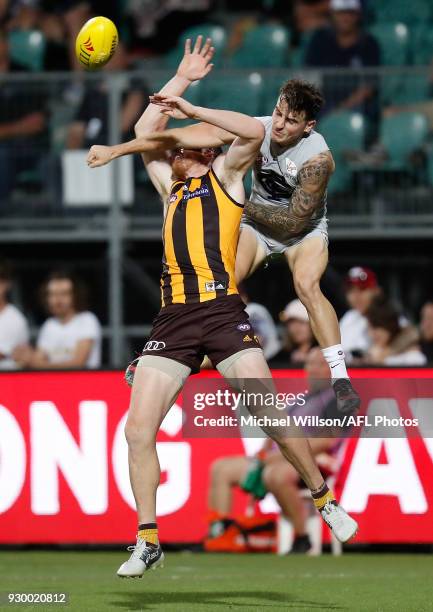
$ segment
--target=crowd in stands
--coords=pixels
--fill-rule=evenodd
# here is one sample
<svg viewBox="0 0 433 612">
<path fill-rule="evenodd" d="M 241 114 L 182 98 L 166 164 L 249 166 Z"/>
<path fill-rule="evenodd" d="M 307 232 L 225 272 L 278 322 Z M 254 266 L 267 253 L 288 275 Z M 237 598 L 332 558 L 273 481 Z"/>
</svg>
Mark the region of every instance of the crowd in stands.
<svg viewBox="0 0 433 612">
<path fill-rule="evenodd" d="M 46 369 L 97 368 L 101 366 L 101 326 L 96 316 L 88 310 L 87 290 L 83 282 L 68 270 L 52 270 L 40 292 L 41 301 L 48 317 L 38 332 L 34 346 L 30 342 L 29 325 L 24 314 L 11 302 L 14 286 L 12 268 L 6 260 L 0 260 L 0 369 Z M 347 301 L 347 310 L 340 320 L 342 343 L 349 366 L 373 365 L 384 366 L 421 366 L 433 363 L 433 300 L 427 301 L 420 310 L 419 327 L 411 323 L 385 295 L 373 271 L 364 267 L 354 267 L 349 270 L 344 282 Z M 311 330 L 306 309 L 298 299 L 290 301 L 280 314 L 278 324 L 264 305 L 251 301 L 243 285 L 240 292 L 255 330 L 259 337 L 269 364 L 272 368 L 305 367 L 317 343 Z"/>
<path fill-rule="evenodd" d="M 101 366 L 101 349 L 102 335 L 101 326 L 96 316 L 87 309 L 87 290 L 82 281 L 69 271 L 54 271 L 49 275 L 41 289 L 40 297 L 48 317 L 38 331 L 35 343 L 31 344 L 29 325 L 26 318 L 20 310 L 9 301 L 13 288 L 13 274 L 8 262 L 0 261 L 0 370 L 29 369 L 55 370 L 60 369 L 93 369 Z"/>
<path fill-rule="evenodd" d="M 131 137 L 133 124 L 148 99 L 148 94 L 161 84 L 148 79 L 154 68 L 172 69 L 179 59 L 185 36 L 214 35 L 216 68 L 255 70 L 301 68 L 324 71 L 320 83 L 326 102 L 320 118 L 339 114 L 338 123 L 319 125 L 333 150 L 337 163 L 337 171 L 330 186 L 333 191 L 344 191 L 353 170 L 349 158 L 357 149 L 367 170 L 381 162 L 385 170 L 396 167 L 394 146 L 386 147 L 386 129 L 381 131 L 381 124 L 396 116 L 394 131 L 418 129 L 419 137 L 402 152 L 399 169 L 411 174 L 406 162 L 421 150 L 428 156 L 428 126 L 433 120 L 430 78 L 424 73 L 409 81 L 394 76 L 387 79 L 359 70 L 391 65 L 428 64 L 433 57 L 433 39 L 428 25 L 433 18 L 428 0 L 416 0 L 413 5 L 420 6 L 418 22 L 416 9 L 386 0 L 380 10 L 376 3 L 359 0 L 310 0 L 237 2 L 221 5 L 216 0 L 130 0 L 108 3 L 97 0 L 0 0 L 0 72 L 21 73 L 28 71 L 72 71 L 77 77 L 67 87 L 55 92 L 29 82 L 5 83 L 0 94 L 0 162 L 6 170 L 0 180 L 0 199 L 7 200 L 15 186 L 37 186 L 42 193 L 60 195 L 59 186 L 49 184 L 48 176 L 61 173 L 58 158 L 53 160 L 52 150 L 77 149 L 108 141 L 108 107 L 107 92 L 102 84 L 84 86 L 78 76 L 82 69 L 75 57 L 75 37 L 84 22 L 93 15 L 102 14 L 112 18 L 118 26 L 121 44 L 105 71 L 139 70 L 139 76 L 125 86 L 120 121 L 121 138 Z M 259 115 L 270 112 L 283 77 L 278 74 L 278 82 L 268 81 L 266 91 L 251 93 L 246 110 L 241 83 L 216 101 L 234 108 L 237 99 L 244 111 Z M 408 112 L 425 117 L 426 125 L 422 129 L 406 117 L 406 128 L 397 119 Z M 425 162 L 422 166 L 428 183 L 433 181 L 429 173 L 433 163 Z M 326 69 L 349 69 L 351 73 L 329 74 Z M 354 112 L 365 118 L 362 128 L 353 118 Z M 351 130 L 349 152 L 346 138 L 337 136 Z M 358 143 L 354 130 L 363 131 Z M 371 156 L 366 158 L 369 147 L 373 147 Z M 218 86 L 227 87 L 223 79 Z M 199 99 L 204 106 L 209 100 Z M 66 124 L 59 129 L 58 122 Z"/>
</svg>

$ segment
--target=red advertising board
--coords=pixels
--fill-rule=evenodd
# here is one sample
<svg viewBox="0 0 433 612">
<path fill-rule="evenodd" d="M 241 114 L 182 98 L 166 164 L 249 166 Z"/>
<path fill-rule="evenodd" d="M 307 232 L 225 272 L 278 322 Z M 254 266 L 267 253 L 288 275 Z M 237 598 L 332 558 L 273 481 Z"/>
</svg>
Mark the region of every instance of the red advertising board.
<svg viewBox="0 0 433 612">
<path fill-rule="evenodd" d="M 127 463 L 127 448 L 123 432 L 129 400 L 129 390 L 118 372 L 60 372 L 56 373 L 4 373 L 0 375 L 0 543 L 94 543 L 127 542 L 133 539 L 136 523 L 133 498 L 129 483 Z M 349 439 L 336 484 L 337 492 L 347 510 L 360 522 L 358 542 L 433 542 L 433 439 L 419 431 L 417 436 L 393 438 L 371 438 Z M 221 456 L 249 452 L 261 444 L 261 440 L 182 438 L 182 413 L 179 400 L 165 420 L 158 436 L 158 451 L 162 473 L 158 496 L 158 521 L 163 542 L 191 542 L 201 540 L 206 530 L 206 504 L 209 468 L 213 460 Z M 358 370 L 352 374 L 357 378 L 433 381 L 433 370 Z M 433 393 L 411 394 L 412 384 L 399 397 L 395 407 L 404 417 L 421 409 L 433 411 Z M 302 371 L 275 371 L 275 377 L 292 377 L 294 388 L 305 388 Z M 275 510 L 271 499 L 263 502 L 263 509 Z M 369 402 L 384 401 L 373 392 Z M 237 509 L 244 501 L 240 495 L 237 499 Z"/>
</svg>

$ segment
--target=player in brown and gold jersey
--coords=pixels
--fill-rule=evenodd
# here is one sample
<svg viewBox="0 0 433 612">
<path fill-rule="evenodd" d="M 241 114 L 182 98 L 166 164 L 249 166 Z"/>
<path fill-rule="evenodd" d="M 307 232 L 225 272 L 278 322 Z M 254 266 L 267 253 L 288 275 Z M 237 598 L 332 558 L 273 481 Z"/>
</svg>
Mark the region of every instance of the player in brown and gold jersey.
<svg viewBox="0 0 433 612">
<path fill-rule="evenodd" d="M 132 555 L 118 570 L 119 577 L 141 576 L 147 569 L 163 564 L 163 553 L 159 545 L 156 524 L 156 494 L 160 473 L 156 447 L 156 436 L 161 423 L 191 372 L 197 372 L 205 354 L 219 371 L 235 387 L 238 380 L 246 392 L 273 390 L 272 377 L 235 285 L 234 272 L 242 210 L 245 198 L 243 177 L 255 159 L 264 135 L 263 125 L 257 119 L 235 112 L 197 107 L 178 97 L 175 84 L 171 81 L 154 97 L 136 127 L 137 135 L 141 137 L 138 150 L 136 141 L 112 147 L 92 147 L 87 160 L 91 167 L 97 167 L 121 155 L 141 151 L 150 178 L 164 203 L 162 298 L 162 307 L 154 322 L 150 339 L 145 346 L 134 375 L 130 408 L 125 431 L 128 444 L 130 476 L 137 507 L 139 531 Z M 311 490 L 321 509 L 335 501 L 316 465 L 308 441 L 301 437 L 288 437 L 286 428 L 264 429 L 278 444 L 284 457 L 292 463 Z M 179 113 L 228 131 L 237 136 L 225 154 L 213 149 L 198 149 L 191 128 L 160 131 L 164 126 L 161 120 Z M 351 521 L 342 537 L 353 535 L 355 522 L 338 506 L 339 522 L 346 518 Z M 206 66 L 209 50 L 197 44 L 192 54 L 186 48 L 186 56 L 198 54 Z M 259 414 L 271 413 L 271 409 L 258 405 Z M 168 158 L 163 148 L 171 150 Z"/>
</svg>

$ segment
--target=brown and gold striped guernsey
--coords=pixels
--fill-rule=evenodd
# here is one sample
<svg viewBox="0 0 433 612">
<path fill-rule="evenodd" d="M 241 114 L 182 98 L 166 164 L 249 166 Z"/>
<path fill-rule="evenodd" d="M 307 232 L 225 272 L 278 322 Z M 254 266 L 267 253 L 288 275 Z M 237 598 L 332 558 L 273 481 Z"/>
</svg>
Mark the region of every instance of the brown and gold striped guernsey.
<svg viewBox="0 0 433 612">
<path fill-rule="evenodd" d="M 190 178 L 185 181 L 177 181 L 173 183 L 170 194 L 168 208 L 163 229 L 163 270 L 161 278 L 162 306 L 179 303 L 188 304 L 202 302 L 237 293 L 234 271 L 240 224 L 243 206 L 231 198 L 226 192 L 212 169 L 201 178 Z"/>
</svg>

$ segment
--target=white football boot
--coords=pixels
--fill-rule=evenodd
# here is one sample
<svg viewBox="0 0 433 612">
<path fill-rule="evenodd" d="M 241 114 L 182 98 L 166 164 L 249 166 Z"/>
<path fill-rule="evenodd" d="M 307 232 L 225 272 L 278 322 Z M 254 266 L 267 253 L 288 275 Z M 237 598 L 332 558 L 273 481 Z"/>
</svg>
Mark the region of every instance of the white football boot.
<svg viewBox="0 0 433 612">
<path fill-rule="evenodd" d="M 133 552 L 132 553 L 129 559 L 121 565 L 117 572 L 117 576 L 124 578 L 142 577 L 145 571 L 150 569 L 155 570 L 156 568 L 164 566 L 164 554 L 160 545 L 158 544 L 157 546 L 147 543 L 145 539 L 141 538 L 137 538 L 137 542 L 135 546 L 130 546 L 126 549 Z"/>
<path fill-rule="evenodd" d="M 338 540 L 343 543 L 348 541 L 355 536 L 358 530 L 358 525 L 356 521 L 348 515 L 344 509 L 335 501 L 328 501 L 320 511 L 321 516 L 325 522 L 332 530 Z"/>
</svg>

